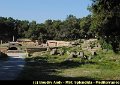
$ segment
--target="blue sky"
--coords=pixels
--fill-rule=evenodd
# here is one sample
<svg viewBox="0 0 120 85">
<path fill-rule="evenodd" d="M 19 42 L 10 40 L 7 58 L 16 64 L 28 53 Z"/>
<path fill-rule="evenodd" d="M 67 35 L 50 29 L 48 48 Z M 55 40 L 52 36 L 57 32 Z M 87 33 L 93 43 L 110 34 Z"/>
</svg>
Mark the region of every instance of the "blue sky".
<svg viewBox="0 0 120 85">
<path fill-rule="evenodd" d="M 91 0 L 0 0 L 0 16 L 5 17 L 11 17 L 15 19 L 26 20 L 32 21 L 33 20 L 38 21 L 36 22 L 41 23 L 48 19 L 57 20 L 59 19 L 62 20 L 66 19 L 67 15 L 71 14 L 77 17 L 78 18 L 80 18 L 86 16 L 91 13 L 87 10 L 87 8 L 90 4 L 91 6 Z"/>
</svg>

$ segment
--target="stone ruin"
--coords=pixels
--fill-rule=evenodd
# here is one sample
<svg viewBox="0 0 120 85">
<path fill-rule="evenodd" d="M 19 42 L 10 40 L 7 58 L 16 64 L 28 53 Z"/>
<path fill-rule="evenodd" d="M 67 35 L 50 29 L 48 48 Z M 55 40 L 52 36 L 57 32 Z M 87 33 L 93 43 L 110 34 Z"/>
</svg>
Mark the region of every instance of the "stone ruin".
<svg viewBox="0 0 120 85">
<path fill-rule="evenodd" d="M 87 40 L 84 40 L 84 43 L 82 43 L 81 47 L 83 51 L 89 51 L 90 52 L 92 56 L 96 55 L 98 50 L 102 49 L 101 48 L 100 44 L 99 44 L 97 39 L 91 39 Z"/>
<path fill-rule="evenodd" d="M 74 58 L 79 58 L 83 60 L 89 60 L 93 57 L 91 56 L 84 55 L 86 54 L 82 51 L 78 52 L 74 51 L 70 53 L 67 51 L 68 56 L 69 55 L 67 59 L 64 59 L 68 61 L 70 60 L 70 61 Z"/>
<path fill-rule="evenodd" d="M 53 49 L 50 51 L 50 55 L 64 55 L 65 51 L 61 49 L 55 49 L 57 48 Z"/>
<path fill-rule="evenodd" d="M 70 61 L 74 58 L 79 58 L 85 60 L 89 60 L 96 55 L 97 55 L 97 52 L 101 47 L 97 40 L 98 39 L 91 39 L 87 40 L 82 40 L 80 41 L 80 40 L 76 42 L 79 43 L 80 42 L 81 49 L 82 48 L 81 50 L 83 51 L 77 51 L 79 52 L 73 51 L 71 52 L 67 51 L 66 54 L 69 55 L 67 59 L 64 60 L 70 60 Z M 62 49 L 53 49 L 50 51 L 50 55 L 64 55 L 65 51 Z M 86 51 L 88 51 L 88 54 L 85 54 Z M 78 46 L 79 46 L 79 45 L 76 45 Z M 48 49 L 49 51 L 49 48 Z"/>
<path fill-rule="evenodd" d="M 52 49 L 50 53 L 50 55 L 57 55 L 57 49 Z"/>
<path fill-rule="evenodd" d="M 69 56 L 69 58 L 76 58 L 77 56 L 75 51 L 73 52 L 71 52 Z"/>
<path fill-rule="evenodd" d="M 52 50 L 48 47 L 47 46 L 47 51 L 51 51 Z"/>
<path fill-rule="evenodd" d="M 68 56 L 69 55 L 67 59 L 64 60 L 67 61 L 72 61 L 74 57 L 75 58 L 86 59 L 87 59 L 87 58 L 83 51 L 78 52 L 74 51 L 70 53 L 67 51 Z"/>
<path fill-rule="evenodd" d="M 101 45 L 99 43 L 97 39 L 86 39 L 88 40 L 84 39 L 80 39 L 76 40 L 70 44 L 72 44 L 73 47 L 74 45 L 79 47 L 80 49 L 81 47 L 81 50 L 90 52 L 91 54 L 91 56 L 93 56 L 97 54 L 97 51 L 101 49 Z M 67 52 L 67 54 L 68 54 L 68 53 Z"/>
<path fill-rule="evenodd" d="M 88 40 L 84 40 L 84 41 L 81 46 L 83 50 L 92 49 L 93 47 L 92 46 L 93 42 L 97 41 L 95 40 L 97 39 L 93 40 L 95 39 L 91 40 L 92 39 Z"/>
</svg>

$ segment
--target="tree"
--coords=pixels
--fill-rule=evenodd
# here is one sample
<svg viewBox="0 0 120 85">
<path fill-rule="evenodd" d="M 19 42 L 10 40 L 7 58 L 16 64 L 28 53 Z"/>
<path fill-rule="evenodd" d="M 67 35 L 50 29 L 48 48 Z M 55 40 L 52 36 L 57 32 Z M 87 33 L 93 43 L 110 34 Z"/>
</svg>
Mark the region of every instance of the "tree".
<svg viewBox="0 0 120 85">
<path fill-rule="evenodd" d="M 61 36 L 66 40 L 71 40 L 80 38 L 79 32 L 80 28 L 79 30 L 79 24 L 78 20 L 75 16 L 71 15 L 68 15 L 65 21 L 63 21 L 63 26 L 59 26 L 62 27 L 61 30 L 62 34 L 61 32 L 62 35 Z"/>
<path fill-rule="evenodd" d="M 54 36 L 55 34 L 54 39 L 58 40 L 62 38 L 60 36 L 60 32 L 61 30 L 60 25 L 62 25 L 62 22 L 59 20 L 53 20 L 52 29 L 54 30 L 51 30 L 55 33 Z"/>
<path fill-rule="evenodd" d="M 53 25 L 53 21 L 51 20 L 46 20 L 44 24 L 45 24 L 45 28 L 47 31 L 47 39 L 51 39 L 50 40 L 54 39 L 55 35 L 54 28 L 52 27 Z"/>
<path fill-rule="evenodd" d="M 88 38 L 92 38 L 96 35 L 94 35 L 95 31 L 90 28 L 92 19 L 91 20 L 91 15 L 89 15 L 80 19 L 80 29 L 81 37 L 84 38 L 85 38 L 85 36 Z"/>
<path fill-rule="evenodd" d="M 4 40 L 2 41 L 12 40 L 12 36 L 15 34 L 14 25 L 15 20 L 14 19 L 10 17 L 8 18 L 0 17 L 0 39 Z"/>
<path fill-rule="evenodd" d="M 25 36 L 25 37 L 33 39 L 36 39 L 38 37 L 35 35 L 36 27 L 36 21 L 33 21 L 29 23 L 29 28 Z"/>
<path fill-rule="evenodd" d="M 100 39 L 102 39 L 107 43 L 112 45 L 112 50 L 113 48 L 114 52 L 117 52 L 117 48 L 118 48 L 116 44 L 119 44 L 120 40 L 120 0 L 92 0 L 93 2 L 91 8 L 90 6 L 90 10 L 92 13 L 92 28 L 95 28 L 98 32 L 98 36 L 102 38 Z"/>
<path fill-rule="evenodd" d="M 15 35 L 19 38 L 24 38 L 29 28 L 29 21 L 25 20 L 21 21 L 22 20 L 15 20 L 15 23 L 14 30 L 16 30 L 16 34 Z"/>
<path fill-rule="evenodd" d="M 37 39 L 43 41 L 47 39 L 47 30 L 45 29 L 45 25 L 43 24 L 38 24 L 37 23 L 36 28 L 35 34 L 37 35 Z"/>
</svg>

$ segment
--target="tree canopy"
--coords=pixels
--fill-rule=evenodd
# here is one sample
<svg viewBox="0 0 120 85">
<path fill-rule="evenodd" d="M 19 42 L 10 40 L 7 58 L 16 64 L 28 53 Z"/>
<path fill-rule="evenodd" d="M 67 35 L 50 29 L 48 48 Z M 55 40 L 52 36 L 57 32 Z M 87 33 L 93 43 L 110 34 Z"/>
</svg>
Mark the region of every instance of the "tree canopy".
<svg viewBox="0 0 120 85">
<path fill-rule="evenodd" d="M 95 29 L 99 37 L 101 37 L 102 40 L 106 42 L 106 43 L 111 45 L 113 50 L 116 51 L 118 50 L 116 49 L 120 46 L 118 46 L 120 41 L 120 0 L 92 0 L 93 2 L 90 8 L 90 10 L 92 13 L 92 18 L 91 29 Z"/>
<path fill-rule="evenodd" d="M 91 18 L 89 14 L 87 17 L 77 19 L 76 17 L 72 15 L 68 15 L 66 19 L 64 21 L 58 20 L 47 20 L 43 23 L 36 23 L 36 21 L 28 22 L 30 21 L 24 20 L 16 20 L 10 17 L 9 18 L 1 17 L 0 18 L 0 39 L 5 40 L 1 37 L 6 37 L 7 40 L 12 40 L 12 38 L 13 34 L 16 38 L 27 38 L 34 39 L 32 40 L 38 39 L 42 41 L 55 39 L 58 40 L 72 40 L 86 37 L 83 35 L 85 34 L 89 36 L 88 30 L 89 32 L 90 22 Z"/>
</svg>

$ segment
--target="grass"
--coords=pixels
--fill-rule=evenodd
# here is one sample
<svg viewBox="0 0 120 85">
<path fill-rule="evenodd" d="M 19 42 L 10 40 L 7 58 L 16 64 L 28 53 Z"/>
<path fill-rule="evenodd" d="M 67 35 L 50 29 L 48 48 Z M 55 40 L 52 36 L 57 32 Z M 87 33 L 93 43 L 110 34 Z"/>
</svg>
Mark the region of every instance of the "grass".
<svg viewBox="0 0 120 85">
<path fill-rule="evenodd" d="M 103 52 L 102 50 L 100 51 L 99 51 L 98 55 L 94 56 L 91 60 L 87 61 L 89 60 L 81 61 L 81 59 L 79 58 L 74 58 L 70 61 L 65 61 L 65 59 L 69 57 L 68 56 L 65 52 L 65 55 L 61 56 L 57 55 L 49 55 L 49 52 L 45 53 L 46 54 L 35 56 L 37 57 L 32 57 L 26 58 L 26 64 L 23 70 L 20 75 L 21 76 L 18 76 L 17 80 L 120 80 L 120 55 L 115 54 L 111 51 Z M 65 48 L 63 49 L 67 49 L 69 48 Z"/>
</svg>

